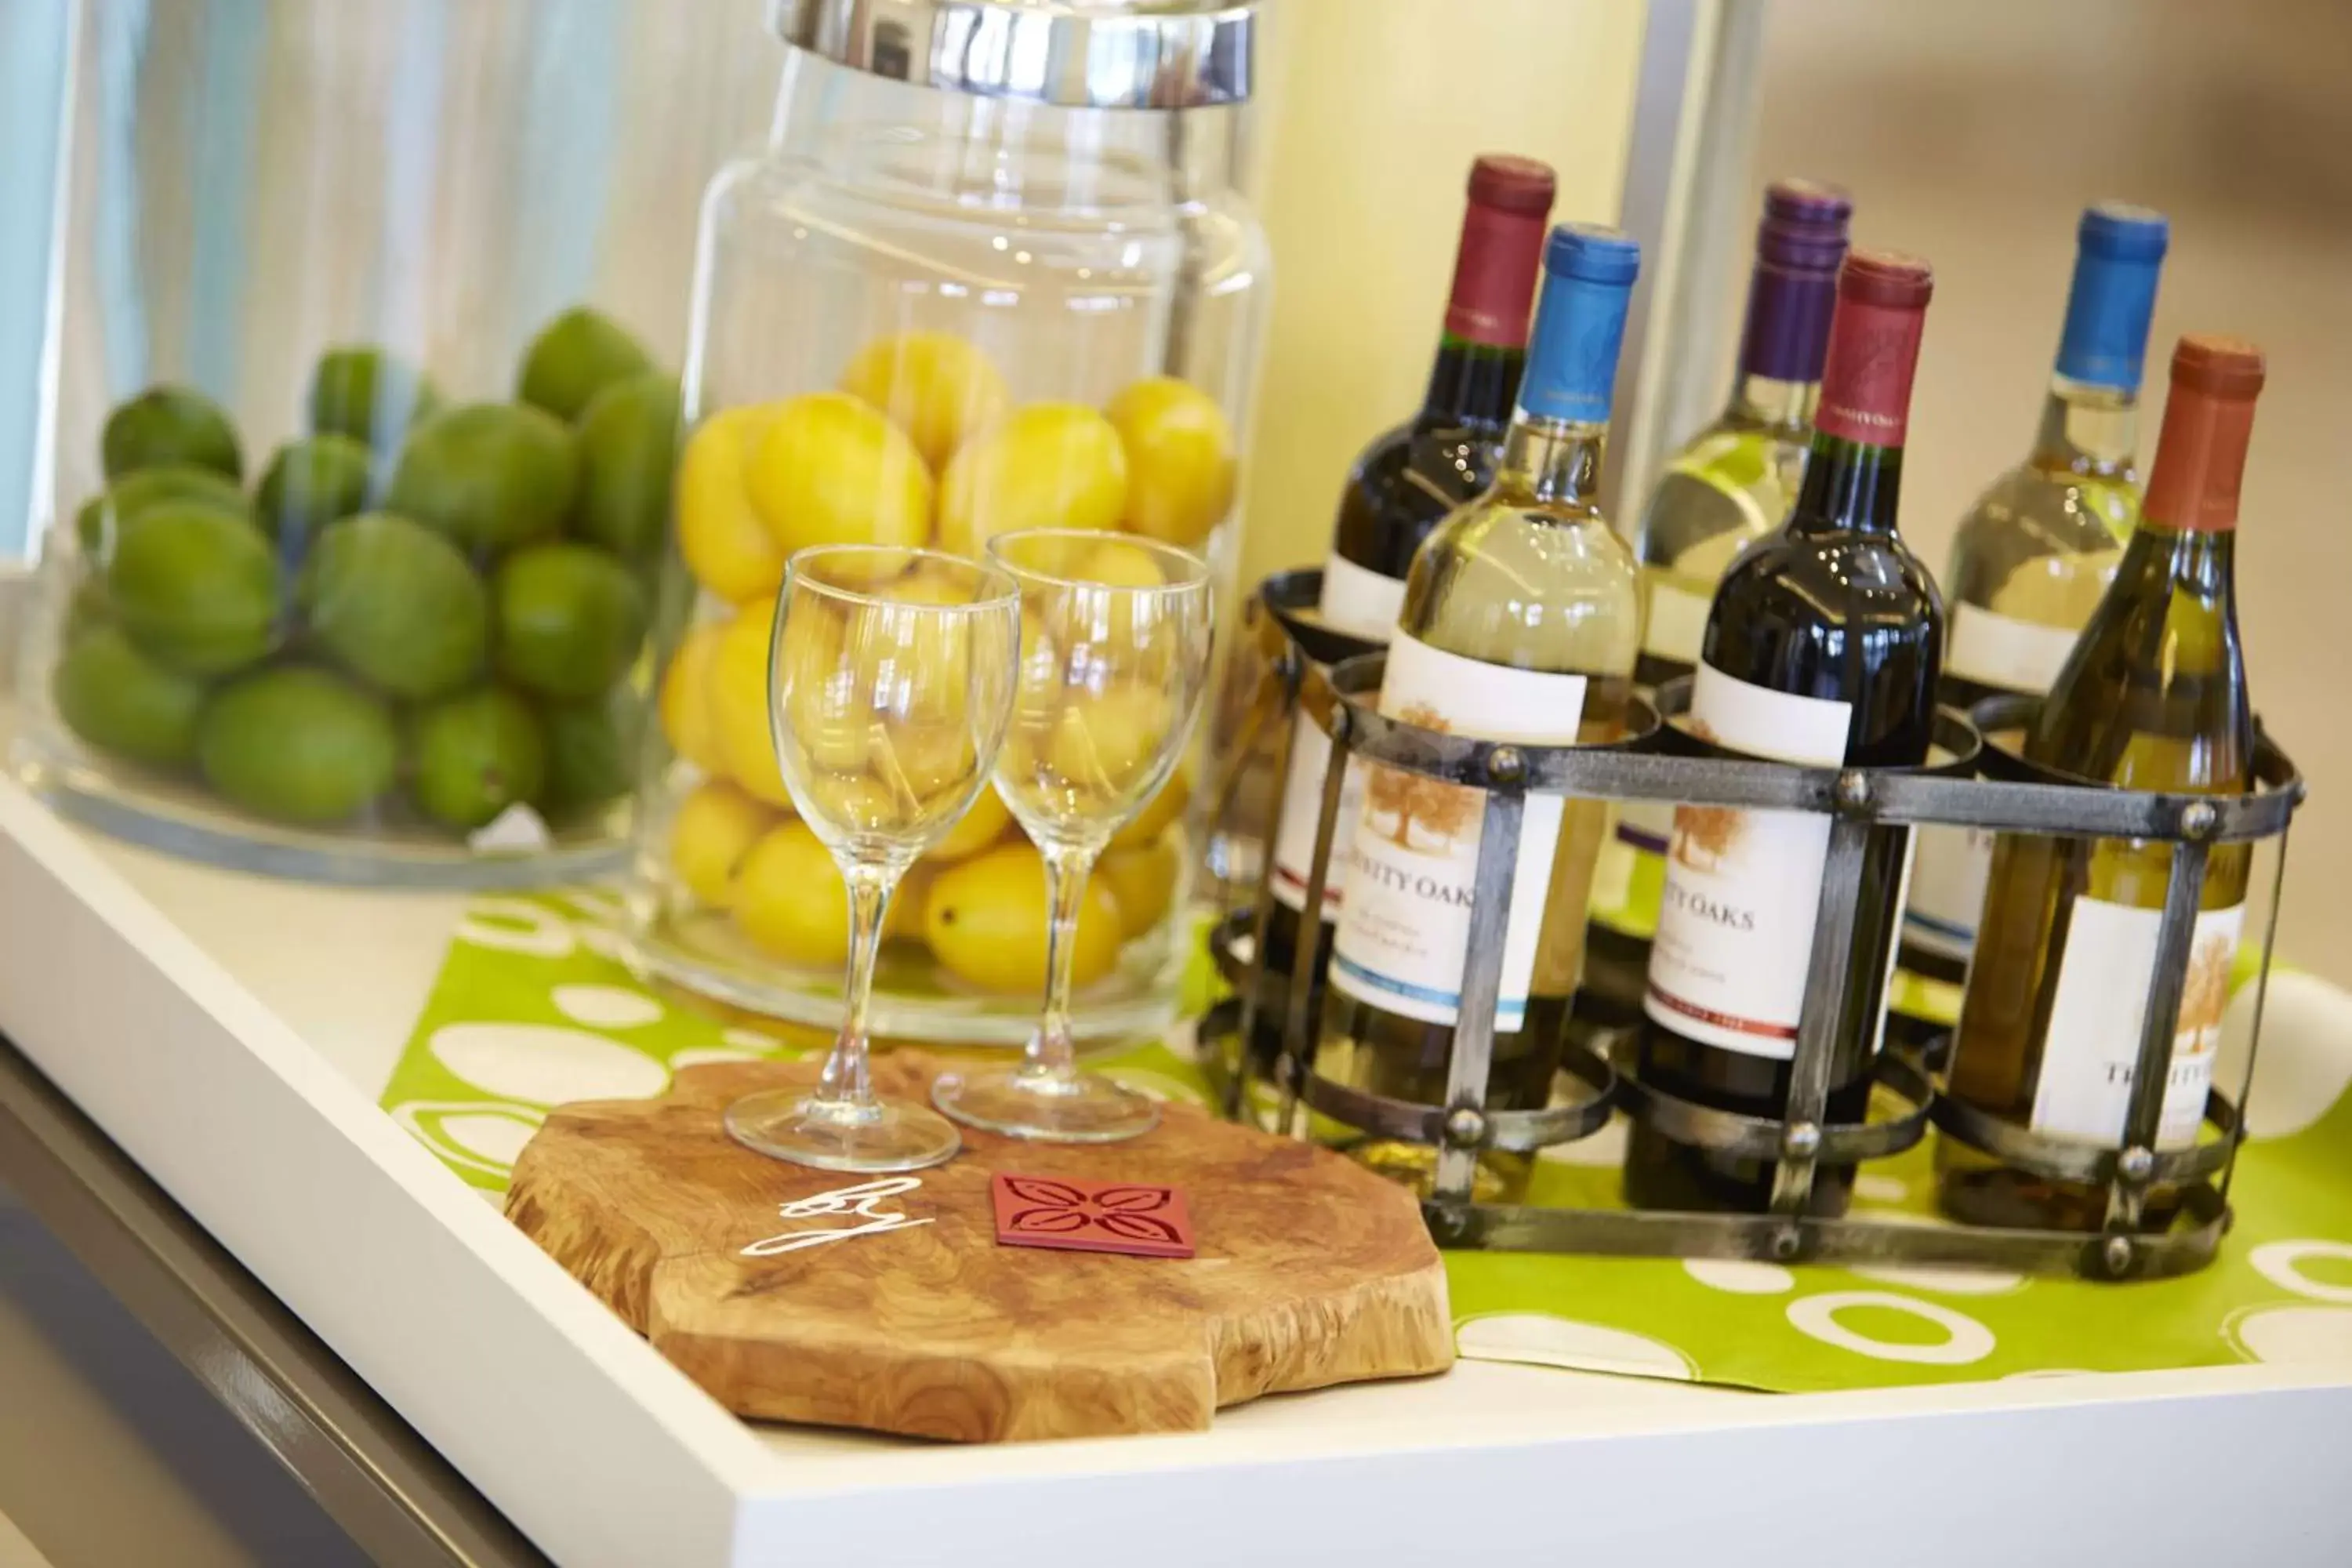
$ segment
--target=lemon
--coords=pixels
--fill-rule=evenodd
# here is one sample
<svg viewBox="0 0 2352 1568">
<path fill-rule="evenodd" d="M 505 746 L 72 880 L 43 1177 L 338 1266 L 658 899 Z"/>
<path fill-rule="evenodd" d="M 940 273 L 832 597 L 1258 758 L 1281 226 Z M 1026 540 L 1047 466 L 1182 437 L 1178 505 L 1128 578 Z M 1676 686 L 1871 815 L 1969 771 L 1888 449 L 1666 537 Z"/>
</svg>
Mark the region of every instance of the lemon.
<svg viewBox="0 0 2352 1568">
<path fill-rule="evenodd" d="M 1004 379 L 982 351 L 969 341 L 948 332 L 913 331 L 873 341 L 854 357 L 841 378 L 840 389 L 887 415 L 908 436 L 934 470 L 945 464 L 968 435 L 997 420 L 1012 402 Z"/>
<path fill-rule="evenodd" d="M 829 851 L 804 824 L 790 822 L 776 826 L 760 838 L 742 861 L 736 876 L 732 912 L 737 924 L 761 951 L 787 963 L 816 968 L 839 965 L 848 955 L 848 898 L 846 887 Z"/>
<path fill-rule="evenodd" d="M 961 819 L 940 842 L 924 854 L 924 861 L 949 862 L 965 859 L 992 846 L 1005 835 L 1013 821 L 1010 812 L 992 786 L 981 790 L 971 811 Z"/>
<path fill-rule="evenodd" d="M 1108 531 L 1117 528 L 1129 496 L 1128 463 L 1116 429 L 1098 411 L 1075 404 L 1044 403 L 1021 407 L 961 448 L 950 464 L 941 481 L 940 522 L 942 546 L 952 552 L 978 557 L 990 538 L 1011 531 L 1049 527 Z"/>
<path fill-rule="evenodd" d="M 1059 713 L 1051 736 L 1049 768 L 1061 778 L 1108 795 L 1124 795 L 1152 764 L 1169 736 L 1172 707 L 1160 690 L 1141 685 L 1112 686 L 1097 696 L 1076 691 Z"/>
<path fill-rule="evenodd" d="M 1110 888 L 1119 908 L 1123 935 L 1130 940 L 1158 926 L 1172 903 L 1181 866 L 1181 851 L 1175 843 L 1163 841 L 1108 852 L 1097 862 L 1097 876 Z"/>
<path fill-rule="evenodd" d="M 702 422 L 688 439 L 680 457 L 677 483 L 677 531 L 681 553 L 697 581 L 718 596 L 736 605 L 773 597 L 782 582 L 786 557 L 751 502 L 746 481 L 750 454 L 776 416 L 777 405 L 730 408 Z"/>
<path fill-rule="evenodd" d="M 1129 487 L 1122 521 L 1129 531 L 1185 547 L 1199 545 L 1232 509 L 1236 481 L 1235 443 L 1230 424 L 1213 398 L 1183 380 L 1163 376 L 1139 381 L 1122 391 L 1108 408 L 1108 418 L 1122 442 L 1129 465 Z"/>
<path fill-rule="evenodd" d="M 707 689 L 716 749 L 734 782 L 757 799 L 782 809 L 792 805 L 775 753 L 769 708 L 769 616 L 749 608 L 728 622 L 710 656 Z"/>
<path fill-rule="evenodd" d="M 711 782 L 701 784 L 680 803 L 673 821 L 669 843 L 670 864 L 677 876 L 697 900 L 709 909 L 728 909 L 733 902 L 738 874 L 754 845 L 776 824 L 775 813 L 726 783 Z"/>
<path fill-rule="evenodd" d="M 908 868 L 896 885 L 885 911 L 882 935 L 885 940 L 902 940 L 919 943 L 924 941 L 924 917 L 929 893 L 938 868 L 919 864 Z"/>
<path fill-rule="evenodd" d="M 723 623 L 708 623 L 689 628 L 670 660 L 662 679 L 658 700 L 660 723 L 673 752 L 713 777 L 726 776 L 726 756 L 719 746 L 711 698 L 712 683 L 710 672 L 716 650 L 725 629 Z"/>
<path fill-rule="evenodd" d="M 775 544 L 785 553 L 824 544 L 859 543 L 908 547 L 920 545 L 929 535 L 933 488 L 930 472 L 911 440 L 872 405 L 842 393 L 818 393 L 797 397 L 783 405 L 751 450 L 747 476 L 750 494 Z"/>
<path fill-rule="evenodd" d="M 807 605 L 787 618 L 783 632 L 786 718 L 792 736 L 814 768 L 855 773 L 866 767 L 872 719 L 870 707 L 849 687 L 842 645 L 843 629 L 839 617 Z"/>
<path fill-rule="evenodd" d="M 1003 847 L 943 870 L 932 885 L 925 911 L 925 934 L 933 954 L 951 974 L 982 990 L 1008 993 L 1042 993 L 1045 981 L 1047 920 L 1045 867 L 1037 850 L 1024 844 Z M 1121 915 L 1117 899 L 1104 881 L 1090 881 L 1082 900 L 1072 958 L 1074 985 L 1083 987 L 1105 977 L 1115 968 L 1121 940 Z"/>
<path fill-rule="evenodd" d="M 1180 770 L 1147 802 L 1138 816 L 1117 832 L 1109 841 L 1109 849 L 1118 850 L 1147 845 L 1160 837 L 1169 826 L 1182 816 L 1190 800 L 1189 782 Z"/>
</svg>

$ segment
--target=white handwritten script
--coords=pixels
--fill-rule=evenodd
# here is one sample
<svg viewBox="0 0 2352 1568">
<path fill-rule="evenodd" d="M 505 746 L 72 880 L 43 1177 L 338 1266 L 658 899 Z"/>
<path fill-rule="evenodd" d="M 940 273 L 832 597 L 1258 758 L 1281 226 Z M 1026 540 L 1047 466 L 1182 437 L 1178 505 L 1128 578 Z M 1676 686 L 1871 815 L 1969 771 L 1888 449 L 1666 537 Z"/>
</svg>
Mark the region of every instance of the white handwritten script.
<svg viewBox="0 0 2352 1568">
<path fill-rule="evenodd" d="M 851 1215 L 868 1223 L 790 1231 L 755 1242 L 740 1250 L 742 1257 L 766 1257 L 874 1234 L 931 1224 L 931 1217 L 915 1218 L 902 1212 L 882 1212 L 876 1206 L 883 1201 L 921 1186 L 919 1177 L 896 1176 L 841 1188 L 781 1204 L 778 1216 L 788 1221 Z"/>
</svg>

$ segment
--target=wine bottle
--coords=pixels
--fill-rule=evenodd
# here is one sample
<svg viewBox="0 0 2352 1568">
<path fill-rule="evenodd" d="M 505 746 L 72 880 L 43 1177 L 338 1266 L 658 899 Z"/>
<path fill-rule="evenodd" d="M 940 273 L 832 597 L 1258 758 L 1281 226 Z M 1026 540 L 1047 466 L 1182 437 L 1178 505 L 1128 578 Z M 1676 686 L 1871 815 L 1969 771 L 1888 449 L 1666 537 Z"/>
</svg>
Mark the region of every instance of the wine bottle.
<svg viewBox="0 0 2352 1568">
<path fill-rule="evenodd" d="M 1332 552 L 1325 566 L 1318 617 L 1330 627 L 1370 647 L 1386 643 L 1394 628 L 1413 553 L 1444 515 L 1486 489 L 1521 381 L 1528 329 L 1556 179 L 1550 166 L 1530 159 L 1491 153 L 1475 162 L 1440 344 L 1422 410 L 1411 420 L 1379 436 L 1356 461 L 1342 490 Z M 1269 967 L 1287 974 L 1296 950 L 1330 746 L 1322 731 L 1302 716 L 1294 726 L 1289 777 L 1277 817 L 1271 871 L 1276 900 L 1269 932 Z M 1339 866 L 1360 797 L 1359 779 L 1350 770 L 1319 918 L 1323 944 L 1340 897 Z"/>
<path fill-rule="evenodd" d="M 2076 261 L 2055 365 L 2031 454 L 1992 483 L 1960 522 L 1944 583 L 1950 621 L 1941 700 L 1964 709 L 1991 694 L 2047 692 L 2111 578 L 2141 506 L 2136 459 L 2140 374 L 2169 226 L 2159 213 L 2121 203 L 2101 203 L 2081 215 Z M 1991 836 L 1966 828 L 1923 829 L 1903 930 L 1904 1008 L 1948 1028 L 1954 1017 L 1990 868 Z"/>
<path fill-rule="evenodd" d="M 1693 731 L 1734 752 L 1811 765 L 1917 765 L 1927 757 L 1943 640 L 1943 610 L 1931 577 L 1896 531 L 1897 500 L 1908 402 L 1932 278 L 1926 263 L 1902 255 L 1854 249 L 1842 266 L 1811 456 L 1798 501 L 1781 530 L 1742 552 L 1724 575 L 1708 614 L 1687 721 Z M 1706 1106 L 1768 1118 L 1784 1115 L 1831 826 L 1824 815 L 1687 806 L 1677 808 L 1649 972 L 1636 1068 L 1645 1085 Z M 1833 1121 L 1860 1119 L 1884 1023 L 1884 993 L 1894 961 L 1908 833 L 1894 826 L 1869 834 L 1827 1112 Z M 1629 1143 L 1624 1179 L 1630 1201 L 1648 1206 L 1759 1210 L 1769 1206 L 1773 1166 L 1671 1142 L 1637 1119 Z M 1815 1213 L 1842 1213 L 1852 1184 L 1852 1166 L 1822 1166 L 1811 1192 Z"/>
<path fill-rule="evenodd" d="M 1638 537 L 1648 610 L 1637 679 L 1650 688 L 1692 672 L 1716 583 L 1739 550 L 1781 523 L 1801 484 L 1840 263 L 1846 250 L 1851 202 L 1843 192 L 1811 181 L 1784 178 L 1767 189 L 1735 384 L 1724 413 L 1670 459 L 1645 511 Z M 1603 1029 L 1638 1025 L 1651 938 L 1654 931 L 1674 808 L 1659 803 L 1617 803 L 1594 877 L 1585 980 L 1578 996 L 1578 1020 Z"/>
<path fill-rule="evenodd" d="M 1524 383 L 1491 491 L 1444 520 L 1414 555 L 1380 694 L 1380 711 L 1423 726 L 1480 738 L 1551 744 L 1614 740 L 1622 733 L 1640 637 L 1639 565 L 1595 501 L 1627 300 L 1639 266 L 1638 246 L 1613 229 L 1565 223 L 1552 231 Z M 1369 764 L 1333 947 L 1318 1069 L 1326 1076 L 1393 1099 L 1442 1102 L 1458 1015 L 1485 793 Z M 1541 1106 L 1548 1098 L 1580 954 L 1587 893 L 1602 817 L 1600 801 L 1527 797 L 1503 944 L 1488 1103 L 1506 1108 Z M 1369 1142 L 1354 1151 L 1372 1165 L 1421 1181 L 1432 1170 L 1431 1150 Z M 1526 1175 L 1525 1161 L 1498 1159 L 1482 1168 L 1481 1191 L 1510 1192 Z"/>
<path fill-rule="evenodd" d="M 2254 729 L 2236 616 L 2232 556 L 2241 482 L 2264 361 L 2258 348 L 2230 338 L 2186 336 L 2171 360 L 2170 387 L 2141 523 L 2023 743 L 2027 760 L 2100 784 L 2147 790 L 2234 795 L 2250 789 Z M 2123 1135 L 2174 847 L 2163 842 L 2001 835 L 1995 841 L 1983 919 L 1957 1031 L 1947 1090 L 1958 1101 L 2047 1135 L 2115 1148 Z M 2194 1141 L 2206 1107 L 2232 952 L 2240 936 L 2252 850 L 2242 844 L 2210 849 L 2156 1142 L 2168 1150 Z M 2104 1192 L 2017 1173 L 1946 1136 L 1937 1145 L 1939 1198 L 1948 1213 L 1969 1222 L 2097 1229 L 2105 1218 Z M 2153 1193 L 2145 1217 L 2158 1226 L 2170 1216 L 2171 1194 Z"/>
</svg>

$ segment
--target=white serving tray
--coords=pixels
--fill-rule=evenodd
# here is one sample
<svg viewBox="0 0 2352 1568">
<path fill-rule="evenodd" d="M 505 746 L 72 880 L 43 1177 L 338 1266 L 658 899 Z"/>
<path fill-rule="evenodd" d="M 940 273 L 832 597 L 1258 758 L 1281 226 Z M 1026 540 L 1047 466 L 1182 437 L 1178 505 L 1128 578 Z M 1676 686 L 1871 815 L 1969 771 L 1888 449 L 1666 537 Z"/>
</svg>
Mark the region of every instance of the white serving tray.
<svg viewBox="0 0 2352 1568">
<path fill-rule="evenodd" d="M 9 783 L 0 783 L 0 1030 L 550 1555 L 569 1568 L 688 1568 L 882 1563 L 1198 1568 L 1509 1552 L 1527 1562 L 1818 1563 L 1846 1559 L 1984 1568 L 1985 1563 L 2343 1563 L 2352 1553 L 2352 1363 L 2052 1379 L 1838 1395 L 1776 1396 L 1470 1362 L 1444 1378 L 1272 1399 L 1224 1414 L 1209 1435 L 952 1448 L 810 1429 L 748 1426 L 705 1398 L 374 1106 L 438 965 L 458 903 L 454 898 L 307 888 L 193 867 L 89 837 Z"/>
</svg>

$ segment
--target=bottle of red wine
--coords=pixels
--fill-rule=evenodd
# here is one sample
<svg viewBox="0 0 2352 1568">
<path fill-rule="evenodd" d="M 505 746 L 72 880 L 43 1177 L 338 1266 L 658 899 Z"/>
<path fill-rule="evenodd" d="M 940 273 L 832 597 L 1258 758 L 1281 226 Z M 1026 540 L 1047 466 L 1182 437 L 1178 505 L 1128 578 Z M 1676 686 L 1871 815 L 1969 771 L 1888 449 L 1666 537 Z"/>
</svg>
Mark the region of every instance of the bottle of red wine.
<svg viewBox="0 0 2352 1568">
<path fill-rule="evenodd" d="M 1468 199 L 1440 345 L 1423 408 L 1412 420 L 1381 435 L 1360 456 L 1342 491 L 1332 553 L 1326 563 L 1319 613 L 1326 625 L 1370 647 L 1387 643 L 1395 628 L 1411 563 L 1422 542 L 1448 514 L 1488 489 L 1519 392 L 1528 328 L 1555 187 L 1554 172 L 1540 161 L 1491 153 L 1476 159 L 1468 179 Z M 1268 946 L 1271 970 L 1288 973 L 1297 938 L 1329 750 L 1321 730 L 1302 719 L 1295 729 L 1289 780 L 1279 815 L 1271 871 L 1277 900 Z M 1340 815 L 1320 919 L 1325 947 L 1339 906 L 1345 835 L 1360 812 L 1360 795 L 1352 776 Z"/>
<path fill-rule="evenodd" d="M 1907 409 L 1932 275 L 1923 260 L 1890 253 L 1855 249 L 1842 266 L 1811 450 L 1799 500 L 1780 531 L 1749 547 L 1727 571 L 1709 608 L 1686 723 L 1693 731 L 1736 753 L 1811 765 L 1919 765 L 1928 754 L 1945 619 L 1934 580 L 1897 533 L 1896 507 Z M 1826 816 L 1685 805 L 1676 812 L 1644 1000 L 1636 1069 L 1644 1084 L 1706 1106 L 1767 1118 L 1784 1115 L 1831 826 Z M 1907 830 L 1874 829 L 1868 844 L 1828 1113 L 1832 1121 L 1861 1119 L 1881 1037 L 1907 866 Z M 1769 1206 L 1773 1166 L 1675 1143 L 1636 1121 L 1624 1168 L 1628 1200 L 1643 1206 L 1759 1211 Z M 1843 1213 L 1853 1169 L 1823 1165 L 1811 1191 L 1815 1213 Z"/>
</svg>

